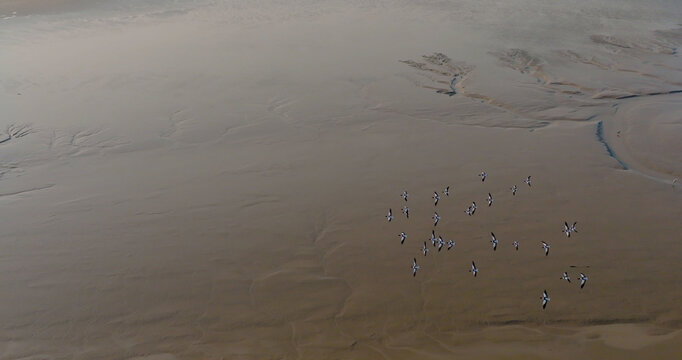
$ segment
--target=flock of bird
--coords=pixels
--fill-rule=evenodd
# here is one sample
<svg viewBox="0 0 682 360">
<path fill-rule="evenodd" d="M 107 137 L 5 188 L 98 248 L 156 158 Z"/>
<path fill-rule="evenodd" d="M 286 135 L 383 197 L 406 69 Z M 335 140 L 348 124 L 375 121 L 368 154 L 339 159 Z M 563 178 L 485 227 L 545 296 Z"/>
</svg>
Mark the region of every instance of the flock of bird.
<svg viewBox="0 0 682 360">
<path fill-rule="evenodd" d="M 431 231 L 430 241 L 439 253 L 445 245 L 448 251 L 452 249 L 456 243 L 452 240 L 445 240 L 440 236 L 436 236 L 435 229 Z M 569 224 L 566 220 L 562 231 L 568 238 L 573 233 L 578 233 L 577 226 L 577 222 Z M 469 216 L 473 216 L 478 208 L 475 201 L 465 209 L 465 213 Z M 550 299 L 546 290 L 544 290 L 541 297 L 542 303 L 542 309 L 545 309 Z M 496 252 L 499 242 L 494 233 L 491 231 L 491 240 L 492 250 Z M 412 271 L 414 278 L 421 268 L 418 264 L 415 256 L 412 265 Z M 475 278 L 479 270 L 474 261 L 472 259 L 470 272 Z M 584 288 L 588 278 L 584 273 L 580 273 L 580 289 Z M 432 196 L 434 203 L 434 207 L 438 206 L 441 196 L 436 190 Z M 546 257 L 549 255 L 550 245 L 544 241 L 540 241 Z M 437 211 L 434 211 L 433 220 L 433 227 L 435 228 L 441 219 Z M 421 251 L 425 257 L 430 250 L 425 240 Z M 405 232 L 399 233 L 400 243 L 403 245 L 408 236 Z M 389 208 L 386 218 L 390 223 L 394 218 L 392 209 Z M 565 280 L 570 284 L 571 280 L 568 272 L 564 272 L 560 279 Z M 402 213 L 409 219 L 409 207 L 405 204 L 402 209 Z M 492 194 L 488 193 L 487 201 L 489 207 L 493 205 L 494 200 Z M 478 175 L 484 183 L 489 174 L 484 171 Z M 401 196 L 407 205 L 409 194 L 406 189 Z M 510 189 L 514 197 L 518 191 L 517 185 L 513 185 Z M 443 191 L 443 196 L 449 196 L 451 187 L 447 186 Z M 523 181 L 530 187 L 532 186 L 530 175 Z M 513 241 L 513 246 L 517 252 L 519 248 L 519 241 Z"/>
</svg>

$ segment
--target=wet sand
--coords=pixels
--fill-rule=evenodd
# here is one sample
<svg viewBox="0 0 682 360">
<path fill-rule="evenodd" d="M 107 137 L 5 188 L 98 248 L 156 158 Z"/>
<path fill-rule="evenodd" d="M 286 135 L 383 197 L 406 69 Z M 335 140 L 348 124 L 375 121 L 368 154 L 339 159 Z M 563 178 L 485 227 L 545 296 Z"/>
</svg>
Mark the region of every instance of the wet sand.
<svg viewBox="0 0 682 360">
<path fill-rule="evenodd" d="M 486 0 L 449 4 L 395 0 L 360 2 L 175 2 L 172 9 L 151 0 L 139 6 L 122 1 L 112 7 L 74 2 L 55 11 L 39 5 L 22 15 L 11 2 L 0 2 L 0 14 L 18 12 L 0 21 L 0 240 L 0 358 L 109 359 L 299 359 L 475 359 L 676 358 L 682 355 L 682 244 L 680 240 L 682 185 L 672 186 L 672 178 L 681 177 L 682 72 L 679 4 L 611 1 L 552 4 L 528 0 L 503 6 Z M 451 195 L 440 200 L 437 233 L 458 243 L 452 251 L 419 253 L 432 228 L 432 193 L 451 185 Z M 579 232 L 567 239 L 561 231 L 563 221 L 578 221 Z M 400 214 L 402 190 L 409 190 L 410 221 Z M 543 312 L 539 299 L 544 288 L 553 299 Z M 495 253 L 490 249 L 489 232 L 494 231 L 501 243 Z M 579 271 L 590 276 L 584 290 L 576 284 Z M 480 205 L 474 217 L 463 212 L 473 200 Z M 467 271 L 473 259 L 481 270 L 475 279 Z M 413 279 L 410 266 L 415 256 L 422 268 Z M 551 243 L 551 254 L 545 257 L 539 241 Z M 389 224 L 383 216 L 392 207 L 396 219 Z M 559 279 L 563 271 L 571 272 L 571 285 Z M 488 191 L 496 198 L 492 208 L 485 205 Z M 402 246 L 397 235 L 403 230 L 409 235 Z M 490 175 L 484 183 L 476 175 L 482 170 Z M 531 174 L 532 188 L 522 183 Z"/>
</svg>

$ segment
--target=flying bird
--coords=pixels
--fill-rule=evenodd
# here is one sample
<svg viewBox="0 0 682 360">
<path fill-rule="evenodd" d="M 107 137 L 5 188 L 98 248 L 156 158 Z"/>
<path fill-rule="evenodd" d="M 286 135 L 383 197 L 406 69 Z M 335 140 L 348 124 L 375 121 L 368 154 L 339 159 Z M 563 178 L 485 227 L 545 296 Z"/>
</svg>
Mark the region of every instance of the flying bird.
<svg viewBox="0 0 682 360">
<path fill-rule="evenodd" d="M 474 277 L 476 277 L 478 272 L 478 268 L 476 266 L 474 261 L 472 261 L 472 265 L 470 270 L 468 271 L 471 272 L 472 272 Z"/>
<path fill-rule="evenodd" d="M 439 235 L 438 242 L 438 252 L 440 252 L 441 251 L 443 246 L 445 243 L 443 239 Z"/>
<path fill-rule="evenodd" d="M 406 189 L 401 195 L 401 197 L 405 200 L 403 201 L 407 201 L 409 196 L 408 192 L 407 191 Z"/>
<path fill-rule="evenodd" d="M 585 274 L 581 273 L 580 274 L 580 279 L 581 281 L 580 286 L 581 290 L 585 285 L 588 279 L 588 278 Z"/>
<path fill-rule="evenodd" d="M 519 188 L 515 185 L 513 185 L 510 189 L 512 190 L 512 194 L 515 195 L 518 189 Z"/>
<path fill-rule="evenodd" d="M 567 235 L 565 236 L 570 237 L 571 231 L 571 229 L 567 222 L 565 222 L 563 232 Z"/>
<path fill-rule="evenodd" d="M 471 216 L 472 214 L 472 210 L 471 205 L 470 207 L 469 205 L 465 211 L 467 215 Z"/>
<path fill-rule="evenodd" d="M 400 238 L 401 243 L 402 245 L 407 237 L 406 233 L 405 232 L 402 232 L 398 235 Z"/>
<path fill-rule="evenodd" d="M 544 249 L 546 257 L 548 254 L 550 249 L 550 245 L 543 241 L 541 241 L 543 249 Z"/>
<path fill-rule="evenodd" d="M 407 216 L 405 217 L 409 219 L 409 208 L 408 206 L 404 206 L 402 210 L 402 212 Z"/>
<path fill-rule="evenodd" d="M 392 209 L 389 209 L 388 214 L 387 216 L 386 216 L 389 222 L 392 221 L 393 217 L 392 213 Z"/>
<path fill-rule="evenodd" d="M 517 251 L 518 251 L 519 245 L 518 241 L 514 241 L 513 244 L 516 250 Z"/>
<path fill-rule="evenodd" d="M 413 277 L 415 277 L 417 272 L 420 268 L 419 264 L 418 266 L 417 263 L 416 258 L 413 258 L 413 263 L 412 267 L 413 271 Z"/>
<path fill-rule="evenodd" d="M 434 216 L 432 217 L 434 220 L 434 226 L 438 226 L 437 225 L 440 219 L 440 217 L 437 212 L 434 212 Z"/>
<path fill-rule="evenodd" d="M 493 248 L 494 252 L 496 250 L 498 243 L 498 241 L 495 236 L 494 233 L 491 232 L 492 241 L 491 239 L 491 241 Z"/>
<path fill-rule="evenodd" d="M 448 244 L 447 250 L 449 250 L 453 247 L 455 246 L 455 242 L 451 240 L 450 241 L 449 239 Z"/>
<path fill-rule="evenodd" d="M 570 283 L 571 282 L 570 277 L 567 272 L 563 272 L 563 274 L 561 278 L 559 278 L 565 280 Z"/>
<path fill-rule="evenodd" d="M 440 197 L 438 193 L 436 192 L 435 191 L 433 196 L 434 202 L 434 206 L 437 206 L 438 202 L 440 199 Z"/>
<path fill-rule="evenodd" d="M 437 237 L 435 236 L 435 232 L 433 229 L 432 232 L 430 240 L 432 242 L 433 246 L 436 246 L 437 241 Z"/>
<path fill-rule="evenodd" d="M 477 208 L 476 203 L 474 202 L 472 202 L 472 207 L 471 205 L 472 210 L 471 214 L 473 215 L 475 212 Z"/>
<path fill-rule="evenodd" d="M 426 256 L 429 250 L 427 246 L 426 247 L 426 243 L 425 241 L 422 249 L 422 250 L 424 254 L 424 256 Z"/>
<path fill-rule="evenodd" d="M 576 221 L 575 220 L 571 226 L 571 232 L 578 232 L 578 222 Z"/>
<path fill-rule="evenodd" d="M 444 195 L 449 196 L 449 190 L 450 186 L 446 186 L 446 188 L 444 190 Z"/>
<path fill-rule="evenodd" d="M 478 175 L 482 178 L 481 179 L 483 183 L 487 177 L 487 173 L 483 171 L 484 172 L 482 172 Z"/>
<path fill-rule="evenodd" d="M 546 290 L 544 290 L 543 293 L 542 298 L 541 296 L 542 302 L 542 307 L 544 310 L 547 304 L 550 300 L 550 297 L 548 295 Z"/>
<path fill-rule="evenodd" d="M 531 176 L 529 176 L 523 181 L 530 187 L 531 185 Z"/>
<path fill-rule="evenodd" d="M 488 195 L 487 202 L 488 200 L 488 204 L 490 207 L 493 203 L 493 198 L 490 192 Z"/>
</svg>

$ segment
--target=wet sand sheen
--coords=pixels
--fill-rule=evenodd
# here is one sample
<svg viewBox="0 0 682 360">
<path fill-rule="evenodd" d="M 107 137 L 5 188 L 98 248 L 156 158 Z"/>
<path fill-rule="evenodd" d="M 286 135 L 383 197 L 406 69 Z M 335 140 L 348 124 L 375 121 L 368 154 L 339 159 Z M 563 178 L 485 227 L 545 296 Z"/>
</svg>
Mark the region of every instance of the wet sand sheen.
<svg viewBox="0 0 682 360">
<path fill-rule="evenodd" d="M 682 353 L 681 308 L 679 223 L 682 191 L 652 179 L 679 176 L 680 93 L 624 99 L 628 95 L 671 92 L 679 88 L 681 63 L 674 49 L 680 44 L 676 22 L 681 9 L 631 3 L 638 11 L 621 11 L 622 3 L 572 6 L 528 1 L 504 6 L 503 16 L 485 0 L 454 5 L 392 1 L 366 2 L 361 10 L 342 3 L 319 4 L 300 1 L 282 6 L 275 3 L 225 2 L 208 6 L 180 5 L 189 11 L 171 14 L 126 5 L 118 9 L 7 19 L 0 33 L 0 107 L 5 110 L 0 149 L 0 272 L 1 357 L 178 359 L 183 358 L 395 358 L 673 358 Z M 451 185 L 451 195 L 440 200 L 437 233 L 458 243 L 453 250 L 424 256 L 418 251 L 432 230 L 432 192 Z M 558 279 L 563 271 L 591 277 L 585 289 Z M 631 170 L 623 170 L 594 133 L 601 122 L 606 143 Z M 567 239 L 561 232 L 562 221 L 578 221 L 580 232 Z M 399 212 L 404 188 L 409 190 L 410 221 Z M 553 300 L 541 311 L 539 296 L 546 288 Z M 473 200 L 481 205 L 473 217 L 463 212 Z M 466 271 L 474 259 L 481 271 L 475 279 Z M 410 266 L 414 256 L 422 268 L 413 279 Z M 501 241 L 495 253 L 490 248 L 490 231 Z M 382 217 L 390 206 L 396 217 L 390 224 Z M 551 243 L 551 255 L 545 257 L 539 241 Z M 496 198 L 493 207 L 484 206 L 488 191 Z M 484 169 L 490 176 L 483 184 L 476 175 Z M 409 235 L 404 245 L 398 241 L 401 230 Z M 508 188 L 516 183 L 520 189 L 514 197 Z M 563 41 L 549 43 L 547 33 Z M 532 174 L 531 189 L 522 181 Z"/>
</svg>

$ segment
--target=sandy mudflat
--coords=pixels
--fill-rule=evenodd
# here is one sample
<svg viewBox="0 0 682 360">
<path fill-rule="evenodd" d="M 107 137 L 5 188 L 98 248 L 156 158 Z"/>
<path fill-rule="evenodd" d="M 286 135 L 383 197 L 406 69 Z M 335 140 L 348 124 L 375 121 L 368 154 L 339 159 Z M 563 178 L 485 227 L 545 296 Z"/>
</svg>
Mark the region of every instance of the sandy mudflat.
<svg viewBox="0 0 682 360">
<path fill-rule="evenodd" d="M 682 357 L 682 184 L 673 187 L 672 180 L 682 176 L 682 64 L 680 60 L 682 5 L 668 1 L 532 1 L 312 1 L 0 1 L 0 358 L 5 359 L 500 359 L 676 359 Z M 440 200 L 437 233 L 456 241 L 455 249 L 421 255 L 420 249 L 432 230 L 432 194 L 448 185 L 452 194 Z M 564 221 L 578 221 L 579 232 L 567 238 L 560 232 Z M 402 190 L 409 189 L 410 220 L 400 213 Z M 540 308 L 540 295 L 545 288 L 552 298 L 546 310 Z M 576 284 L 580 271 L 590 276 L 584 290 Z M 473 200 L 480 205 L 473 217 L 463 212 Z M 467 271 L 473 259 L 481 270 L 475 279 Z M 410 267 L 415 256 L 422 268 L 414 279 Z M 491 251 L 490 231 L 500 240 L 497 251 Z M 539 241 L 551 243 L 551 254 L 545 257 Z M 572 284 L 559 279 L 564 270 L 572 274 Z M 396 218 L 389 224 L 384 217 L 390 206 Z M 494 206 L 486 206 L 487 192 L 494 194 Z M 484 170 L 490 175 L 484 183 L 475 175 Z M 397 235 L 403 230 L 409 235 L 402 246 Z M 531 174 L 532 188 L 522 183 Z"/>
</svg>

